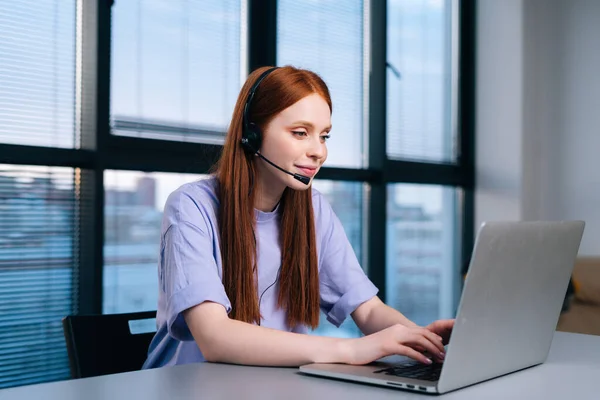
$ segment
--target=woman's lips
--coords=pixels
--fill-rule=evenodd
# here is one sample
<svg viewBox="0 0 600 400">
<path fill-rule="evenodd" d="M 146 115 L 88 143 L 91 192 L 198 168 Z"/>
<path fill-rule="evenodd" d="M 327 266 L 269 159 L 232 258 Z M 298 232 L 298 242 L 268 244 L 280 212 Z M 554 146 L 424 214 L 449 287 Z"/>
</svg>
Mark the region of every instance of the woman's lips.
<svg viewBox="0 0 600 400">
<path fill-rule="evenodd" d="M 310 177 L 314 176 L 317 172 L 317 168 L 313 168 L 307 167 L 296 166 L 302 173 L 304 175 Z"/>
</svg>

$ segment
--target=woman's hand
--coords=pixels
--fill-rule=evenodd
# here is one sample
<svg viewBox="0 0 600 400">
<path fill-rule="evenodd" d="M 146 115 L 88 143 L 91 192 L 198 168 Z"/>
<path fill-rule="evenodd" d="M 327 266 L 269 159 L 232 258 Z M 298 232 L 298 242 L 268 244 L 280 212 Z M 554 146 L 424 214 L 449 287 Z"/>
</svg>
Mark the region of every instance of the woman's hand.
<svg viewBox="0 0 600 400">
<path fill-rule="evenodd" d="M 438 320 L 426 326 L 425 328 L 441 337 L 444 345 L 448 344 L 454 325 L 456 319 L 447 319 L 445 320 Z"/>
<path fill-rule="evenodd" d="M 349 357 L 348 364 L 360 365 L 367 364 L 380 358 L 391 355 L 403 355 L 426 364 L 431 364 L 433 361 L 415 349 L 423 349 L 428 353 L 434 355 L 436 358 L 443 359 L 445 350 L 440 336 L 428 329 L 419 327 L 407 327 L 403 325 L 397 324 L 373 334 L 356 339 L 350 339 L 349 346 Z"/>
</svg>

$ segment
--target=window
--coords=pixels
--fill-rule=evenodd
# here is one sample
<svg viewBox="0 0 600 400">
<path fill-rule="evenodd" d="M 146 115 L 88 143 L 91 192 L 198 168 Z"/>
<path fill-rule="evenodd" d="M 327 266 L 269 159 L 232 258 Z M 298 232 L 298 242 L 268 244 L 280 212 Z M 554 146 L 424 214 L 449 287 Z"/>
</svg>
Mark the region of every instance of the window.
<svg viewBox="0 0 600 400">
<path fill-rule="evenodd" d="M 350 243 L 352 246 L 359 262 L 363 263 L 362 255 L 363 241 L 363 197 L 364 185 L 359 182 L 352 182 L 325 180 L 315 179 L 312 186 L 319 191 L 327 200 L 331 205 L 336 215 L 340 220 Z"/>
<path fill-rule="evenodd" d="M 457 204 L 456 189 L 432 185 L 392 184 L 388 187 L 387 212 L 387 245 L 386 284 L 387 304 L 399 310 L 408 318 L 420 325 L 425 325 L 439 318 L 452 318 L 454 314 L 454 295 L 456 287 L 459 242 L 458 217 L 460 213 Z"/>
<path fill-rule="evenodd" d="M 111 125 L 112 134 L 148 138 L 221 144 L 244 76 L 241 47 L 242 27 L 242 0 L 192 0 L 188 1 L 134 0 L 128 1 L 117 1 L 112 8 Z"/>
<path fill-rule="evenodd" d="M 410 159 L 434 162 L 455 162 L 457 154 L 457 133 L 456 129 L 457 95 L 456 77 L 458 64 L 457 39 L 455 31 L 457 27 L 456 17 L 458 6 L 458 0 L 435 0 L 425 1 L 403 0 L 388 1 L 387 48 L 388 63 L 387 82 L 387 154 L 392 159 Z"/>
<path fill-rule="evenodd" d="M 118 313 L 156 309 L 158 246 L 165 197 L 182 184 L 206 177 L 220 149 L 239 91 L 251 67 L 290 64 L 315 71 L 327 82 L 333 101 L 332 129 L 328 160 L 314 184 L 331 203 L 363 268 L 379 289 L 381 298 L 420 324 L 453 315 L 460 289 L 459 253 L 473 242 L 473 124 L 470 114 L 474 98 L 474 0 L 305 1 L 189 0 L 182 2 L 154 0 L 8 0 L 0 3 L 0 216 L 0 388 L 69 378 L 69 368 L 60 319 L 69 314 Z M 361 334 L 350 317 L 337 330 L 323 318 L 314 334 L 354 338 Z"/>
<path fill-rule="evenodd" d="M 75 278 L 79 268 L 80 235 L 78 230 L 85 202 L 82 189 L 76 184 L 81 176 L 81 169 L 29 165 L 39 163 L 35 156 L 21 157 L 22 165 L 4 164 L 6 156 L 15 158 L 17 152 L 0 149 L 0 388 L 64 379 L 69 377 L 69 366 L 61 322 L 62 317 L 77 311 L 78 291 Z M 76 2 L 72 0 L 8 0 L 0 3 L 0 146 L 7 144 L 71 149 L 80 147 L 75 125 L 76 71 Z"/>
<path fill-rule="evenodd" d="M 327 166 L 354 167 L 362 167 L 364 163 L 363 144 L 365 119 L 364 114 L 364 95 L 366 86 L 364 82 L 364 45 L 363 0 L 303 2 L 288 0 L 279 0 L 277 4 L 277 65 L 289 64 L 312 70 L 320 75 L 328 85 L 333 105 L 331 140 L 329 141 Z"/>
<path fill-rule="evenodd" d="M 76 12 L 74 0 L 7 0 L 0 3 L 0 89 L 0 143 L 70 148 L 78 147 L 75 132 L 75 38 Z"/>
<path fill-rule="evenodd" d="M 75 312 L 77 295 L 76 284 L 73 278 L 79 266 L 76 256 L 80 238 L 75 232 L 80 206 L 74 183 L 78 171 L 67 168 L 0 165 L 0 388 L 69 378 L 69 366 L 61 322 L 63 317 Z"/>
<path fill-rule="evenodd" d="M 146 173 L 135 171 L 121 171 L 107 170 L 104 175 L 105 181 L 105 226 L 103 292 L 103 313 L 119 313 L 156 310 L 158 299 L 158 288 L 157 271 L 162 215 L 167 197 L 182 184 L 207 177 L 199 175 L 160 173 Z"/>
</svg>

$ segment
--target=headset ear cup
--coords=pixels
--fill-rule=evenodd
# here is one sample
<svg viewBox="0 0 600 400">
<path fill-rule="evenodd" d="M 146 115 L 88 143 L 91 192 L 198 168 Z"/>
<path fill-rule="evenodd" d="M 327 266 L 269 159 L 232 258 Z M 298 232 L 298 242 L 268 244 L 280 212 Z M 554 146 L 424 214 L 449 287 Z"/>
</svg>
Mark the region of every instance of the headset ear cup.
<svg viewBox="0 0 600 400">
<path fill-rule="evenodd" d="M 251 154 L 254 153 L 249 142 L 250 141 L 249 136 L 247 132 L 244 132 L 244 133 L 241 140 L 241 144 L 243 148 L 246 152 Z"/>
<path fill-rule="evenodd" d="M 245 144 L 247 149 L 252 153 L 256 153 L 260 150 L 261 144 L 261 136 L 260 129 L 255 123 L 250 123 L 246 132 L 245 136 L 247 140 Z"/>
</svg>

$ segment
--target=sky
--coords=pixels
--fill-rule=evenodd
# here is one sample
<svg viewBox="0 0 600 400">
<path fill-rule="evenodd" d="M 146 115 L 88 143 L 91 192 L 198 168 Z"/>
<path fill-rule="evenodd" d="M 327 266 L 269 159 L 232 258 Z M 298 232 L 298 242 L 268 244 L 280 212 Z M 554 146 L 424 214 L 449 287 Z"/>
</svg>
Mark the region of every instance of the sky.
<svg viewBox="0 0 600 400">
<path fill-rule="evenodd" d="M 116 0 L 113 7 L 111 77 L 111 118 L 126 117 L 225 130 L 240 88 L 246 75 L 244 62 L 245 7 L 240 0 Z M 75 104 L 75 0 L 5 0 L 0 3 L 0 27 L 5 27 L 0 46 L 0 140 L 25 144 L 39 144 L 63 147 L 73 147 Z M 448 99 L 449 76 L 444 53 L 447 35 L 444 26 L 450 0 L 390 0 L 388 14 L 388 60 L 401 74 L 400 79 L 388 70 L 388 102 L 387 123 L 388 153 L 412 158 L 440 160 L 452 157 L 452 139 L 446 129 L 449 125 Z M 331 89 L 334 110 L 332 118 L 333 126 L 326 166 L 363 167 L 363 138 L 366 131 L 365 104 L 368 49 L 363 41 L 365 31 L 363 1 L 312 0 L 308 1 L 280 0 L 278 7 L 278 65 L 290 64 L 311 69 L 320 74 Z M 441 210 L 441 188 L 404 185 L 396 192 L 395 201 L 404 204 L 419 204 L 431 211 Z M 108 171 L 105 176 L 107 186 L 131 187 L 139 173 L 120 172 L 115 174 Z M 159 180 L 157 200 L 166 199 L 174 184 L 189 177 L 158 174 Z"/>
</svg>

